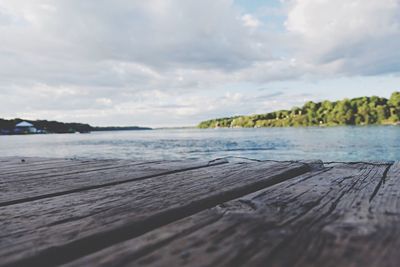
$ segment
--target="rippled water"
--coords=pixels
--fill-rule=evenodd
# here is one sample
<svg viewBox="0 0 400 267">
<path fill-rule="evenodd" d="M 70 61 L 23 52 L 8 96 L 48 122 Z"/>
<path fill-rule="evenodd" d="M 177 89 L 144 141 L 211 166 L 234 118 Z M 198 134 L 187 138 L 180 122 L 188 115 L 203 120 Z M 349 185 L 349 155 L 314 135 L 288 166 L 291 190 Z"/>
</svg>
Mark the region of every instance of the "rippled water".
<svg viewBox="0 0 400 267">
<path fill-rule="evenodd" d="M 0 148 L 1 156 L 33 156 L 56 157 L 100 158 L 156 159 L 183 159 L 192 158 L 213 159 L 228 156 L 235 156 L 259 159 L 275 159 L 279 160 L 296 159 L 321 159 L 325 161 L 391 160 L 400 160 L 400 126 L 372 126 L 371 127 L 295 128 L 226 129 L 209 129 L 205 130 L 193 129 L 172 129 L 164 130 L 142 131 L 100 132 L 88 134 L 67 134 L 16 136 L 0 136 Z"/>
</svg>

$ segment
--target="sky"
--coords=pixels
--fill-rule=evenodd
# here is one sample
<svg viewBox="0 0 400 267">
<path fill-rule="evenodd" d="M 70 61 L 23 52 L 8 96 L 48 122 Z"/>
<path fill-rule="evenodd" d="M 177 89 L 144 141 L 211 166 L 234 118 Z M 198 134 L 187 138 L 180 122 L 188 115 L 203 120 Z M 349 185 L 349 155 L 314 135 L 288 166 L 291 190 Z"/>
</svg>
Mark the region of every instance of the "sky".
<svg viewBox="0 0 400 267">
<path fill-rule="evenodd" d="M 367 95 L 389 97 L 392 92 L 400 89 L 400 0 L 145 0 L 28 0 L 0 0 L 0 118 L 48 119 L 69 122 L 83 122 L 100 126 L 111 125 L 120 126 L 137 125 L 155 127 L 192 126 L 206 119 L 236 115 L 262 113 L 301 105 L 306 101 L 335 100 Z"/>
</svg>

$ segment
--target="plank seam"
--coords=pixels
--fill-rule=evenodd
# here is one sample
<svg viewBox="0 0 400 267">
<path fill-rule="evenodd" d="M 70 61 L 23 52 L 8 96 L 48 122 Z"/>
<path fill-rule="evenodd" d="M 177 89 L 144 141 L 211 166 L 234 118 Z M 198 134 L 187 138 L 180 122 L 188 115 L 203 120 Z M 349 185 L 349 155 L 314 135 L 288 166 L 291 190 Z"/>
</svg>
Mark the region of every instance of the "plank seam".
<svg viewBox="0 0 400 267">
<path fill-rule="evenodd" d="M 198 169 L 204 168 L 212 166 L 215 166 L 228 163 L 229 162 L 220 161 L 222 162 L 216 162 L 212 164 L 209 163 L 205 165 L 186 168 L 170 171 L 164 172 L 157 174 L 149 175 L 141 177 L 134 178 L 117 181 L 105 183 L 97 185 L 87 186 L 79 188 L 63 191 L 56 192 L 42 195 L 25 198 L 17 199 L 9 201 L 1 202 L 0 207 L 8 206 L 28 202 L 48 198 L 60 196 L 68 194 L 74 193 L 91 190 L 95 189 L 127 183 L 135 181 L 147 179 L 151 178 L 183 172 Z"/>
<path fill-rule="evenodd" d="M 245 186 L 238 188 L 231 189 L 225 192 L 178 207 L 175 207 L 168 210 L 159 212 L 151 217 L 135 222 L 122 225 L 116 228 L 84 237 L 66 244 L 46 249 L 31 257 L 8 263 L 4 266 L 41 266 L 43 267 L 64 264 L 95 252 L 110 246 L 144 234 L 155 229 L 205 210 L 214 207 L 223 203 L 263 189 L 281 182 L 298 176 L 310 171 L 311 167 L 307 163 L 302 163 L 298 166 L 288 170 L 283 169 L 277 174 L 271 176 L 266 180 L 255 182 Z"/>
<path fill-rule="evenodd" d="M 142 162 L 138 163 L 133 163 L 125 165 L 113 165 L 105 167 L 96 166 L 101 168 L 97 168 L 94 166 L 96 169 L 76 171 L 72 171 L 64 173 L 58 174 L 54 174 L 52 173 L 43 175 L 37 174 L 36 173 L 34 177 L 30 177 L 23 179 L 16 180 L 19 182 L 22 181 L 27 181 L 35 179 L 38 177 L 44 178 L 45 177 L 61 177 L 67 175 L 79 174 L 95 172 L 100 171 L 118 169 L 126 167 L 134 167 L 150 163 L 155 163 L 153 162 Z M 55 169 L 53 168 L 49 168 L 48 170 Z M 76 165 L 71 165 L 70 167 L 76 166 Z M 77 167 L 82 166 L 78 164 Z"/>
<path fill-rule="evenodd" d="M 374 198 L 378 192 L 382 185 L 383 184 L 385 183 L 389 169 L 394 165 L 392 164 L 388 166 L 385 170 L 379 182 L 375 188 L 370 198 L 369 197 L 369 202 L 371 202 Z"/>
</svg>

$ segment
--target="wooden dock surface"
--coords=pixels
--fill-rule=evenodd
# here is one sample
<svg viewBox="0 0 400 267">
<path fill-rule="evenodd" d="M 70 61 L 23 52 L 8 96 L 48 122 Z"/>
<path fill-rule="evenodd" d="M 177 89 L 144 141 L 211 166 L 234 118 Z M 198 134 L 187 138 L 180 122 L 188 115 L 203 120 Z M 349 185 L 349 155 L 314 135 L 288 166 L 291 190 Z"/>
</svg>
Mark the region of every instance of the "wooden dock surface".
<svg viewBox="0 0 400 267">
<path fill-rule="evenodd" d="M 210 161 L 150 161 L 25 158 L 0 158 L 0 266 L 208 266 L 400 266 L 400 164 L 391 162 L 323 163 L 319 161 L 258 161 L 241 158 L 227 158 Z"/>
</svg>

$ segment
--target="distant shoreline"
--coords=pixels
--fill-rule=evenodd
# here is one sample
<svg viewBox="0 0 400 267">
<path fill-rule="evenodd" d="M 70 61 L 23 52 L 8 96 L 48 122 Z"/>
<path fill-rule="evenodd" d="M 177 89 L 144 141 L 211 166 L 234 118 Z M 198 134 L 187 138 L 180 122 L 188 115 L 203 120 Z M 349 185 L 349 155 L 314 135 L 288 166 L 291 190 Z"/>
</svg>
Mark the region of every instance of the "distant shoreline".
<svg viewBox="0 0 400 267">
<path fill-rule="evenodd" d="M 400 92 L 394 92 L 389 99 L 375 96 L 369 97 L 361 97 L 331 102 L 327 100 L 320 102 L 307 101 L 302 107 L 294 107 L 289 110 L 280 110 L 263 114 L 249 115 L 243 115 L 213 119 L 200 122 L 197 127 L 200 128 L 248 128 L 291 127 L 298 127 L 321 126 L 326 127 L 346 125 L 400 125 Z"/>
<path fill-rule="evenodd" d="M 122 127 L 117 126 L 117 127 L 112 126 L 110 127 L 94 127 L 93 132 L 106 131 L 137 131 L 150 130 L 154 130 L 153 128 L 147 127 L 132 126 Z"/>
<path fill-rule="evenodd" d="M 18 118 L 16 119 L 9 119 L 11 120 L 0 119 L 0 135 L 14 135 L 37 134 L 57 134 L 66 133 L 70 134 L 77 133 L 85 133 L 105 131 L 123 131 L 150 130 L 154 130 L 150 127 L 132 126 L 105 126 L 101 127 L 97 126 L 92 126 L 88 124 L 80 123 L 67 123 L 55 121 L 39 120 L 26 120 Z"/>
</svg>

